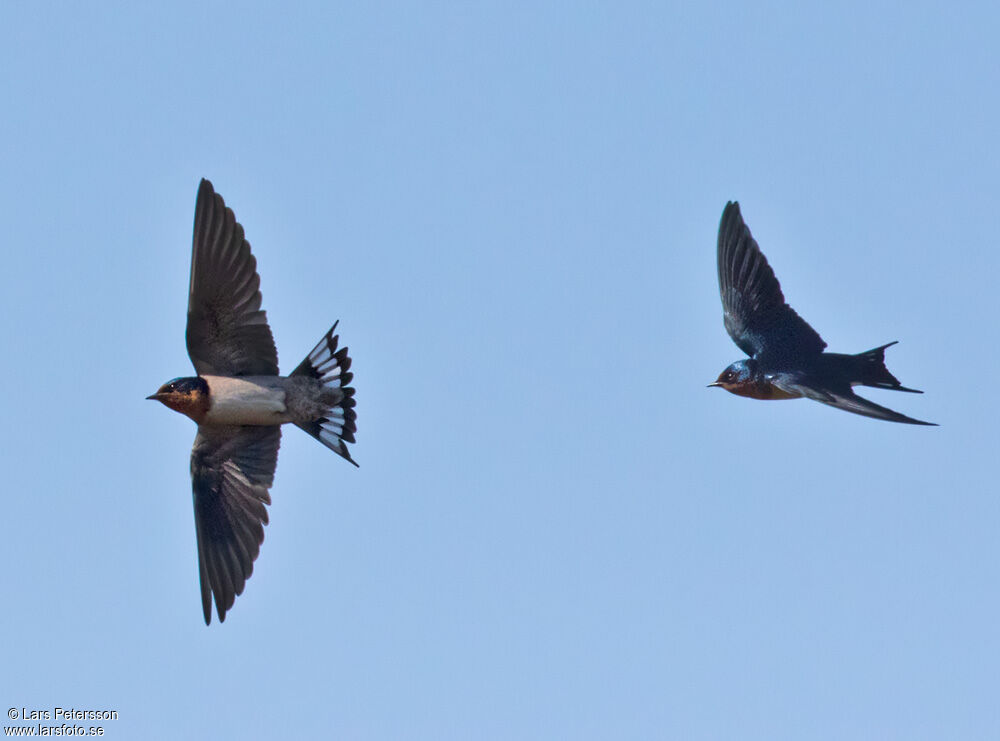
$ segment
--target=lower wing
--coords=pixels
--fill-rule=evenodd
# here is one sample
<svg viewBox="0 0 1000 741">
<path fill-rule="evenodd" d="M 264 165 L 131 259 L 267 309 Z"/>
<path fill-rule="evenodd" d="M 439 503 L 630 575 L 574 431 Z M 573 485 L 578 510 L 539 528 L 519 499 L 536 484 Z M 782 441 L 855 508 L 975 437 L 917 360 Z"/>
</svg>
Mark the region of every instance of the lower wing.
<svg viewBox="0 0 1000 741">
<path fill-rule="evenodd" d="M 937 424 L 923 421 L 912 418 L 877 404 L 857 395 L 849 387 L 846 392 L 815 388 L 795 383 L 785 383 L 778 386 L 789 393 L 795 393 L 820 402 L 852 413 L 877 419 L 900 423 L 929 426 L 937 426 Z"/>
</svg>

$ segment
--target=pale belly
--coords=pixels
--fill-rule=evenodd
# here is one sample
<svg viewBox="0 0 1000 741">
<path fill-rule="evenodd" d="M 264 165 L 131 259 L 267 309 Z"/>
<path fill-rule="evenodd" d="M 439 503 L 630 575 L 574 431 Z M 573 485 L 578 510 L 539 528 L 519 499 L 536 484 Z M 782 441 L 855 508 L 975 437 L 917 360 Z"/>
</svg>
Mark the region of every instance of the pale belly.
<svg viewBox="0 0 1000 741">
<path fill-rule="evenodd" d="M 202 376 L 208 384 L 211 404 L 202 423 L 213 425 L 276 425 L 291 421 L 285 402 L 285 390 L 279 387 L 280 378 L 239 378 L 208 376 Z"/>
</svg>

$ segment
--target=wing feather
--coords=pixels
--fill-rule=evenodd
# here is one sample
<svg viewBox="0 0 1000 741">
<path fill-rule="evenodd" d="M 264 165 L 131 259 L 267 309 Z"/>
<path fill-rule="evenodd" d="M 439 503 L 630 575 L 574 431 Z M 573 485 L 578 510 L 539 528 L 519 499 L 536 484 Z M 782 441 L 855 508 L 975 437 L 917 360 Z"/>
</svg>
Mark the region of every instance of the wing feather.
<svg viewBox="0 0 1000 741">
<path fill-rule="evenodd" d="M 208 180 L 202 179 L 196 203 L 186 339 L 189 355 L 199 375 L 278 375 L 277 354 L 265 312 L 260 309 L 262 301 L 255 261 L 241 225 Z"/>
<path fill-rule="evenodd" d="M 820 354 L 826 346 L 819 334 L 786 303 L 777 278 L 743 220 L 738 203 L 730 202 L 725 208 L 720 224 L 717 249 L 718 276 L 726 330 L 741 350 L 764 363 L 809 357 Z"/>
<path fill-rule="evenodd" d="M 786 392 L 808 398 L 845 411 L 864 416 L 893 422 L 918 425 L 937 426 L 936 424 L 917 420 L 872 402 L 854 393 L 853 389 L 847 385 L 828 384 L 821 387 L 805 383 L 801 377 L 796 379 L 786 378 L 772 378 L 772 382 Z"/>
<path fill-rule="evenodd" d="M 280 441 L 280 426 L 212 427 L 200 426 L 192 449 L 191 469 L 203 612 L 206 624 L 211 623 L 212 596 L 221 623 L 250 576 L 264 538 L 264 526 L 268 521 L 266 505 L 270 504 L 269 488 L 272 484 Z"/>
</svg>

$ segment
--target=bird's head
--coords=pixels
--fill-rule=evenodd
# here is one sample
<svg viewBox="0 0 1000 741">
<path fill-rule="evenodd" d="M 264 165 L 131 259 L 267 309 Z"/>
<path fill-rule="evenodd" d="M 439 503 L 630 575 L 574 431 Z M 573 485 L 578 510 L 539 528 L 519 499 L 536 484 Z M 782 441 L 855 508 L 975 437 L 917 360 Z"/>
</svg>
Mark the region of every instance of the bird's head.
<svg viewBox="0 0 1000 741">
<path fill-rule="evenodd" d="M 207 383 L 202 377 L 178 377 L 161 386 L 156 393 L 145 398 L 159 401 L 169 408 L 184 414 L 197 422 L 201 422 L 209 407 L 209 392 Z"/>
<path fill-rule="evenodd" d="M 710 387 L 721 387 L 734 394 L 743 395 L 739 392 L 753 382 L 754 378 L 754 369 L 752 365 L 753 359 L 744 359 L 735 362 L 728 366 L 719 376 L 716 381 L 708 385 Z"/>
</svg>

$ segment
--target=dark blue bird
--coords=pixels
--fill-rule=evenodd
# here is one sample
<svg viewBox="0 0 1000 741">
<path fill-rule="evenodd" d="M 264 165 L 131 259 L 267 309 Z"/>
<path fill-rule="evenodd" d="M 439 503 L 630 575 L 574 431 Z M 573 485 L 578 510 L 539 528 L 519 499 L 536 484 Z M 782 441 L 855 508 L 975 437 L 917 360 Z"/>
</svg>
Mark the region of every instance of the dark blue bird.
<svg viewBox="0 0 1000 741">
<path fill-rule="evenodd" d="M 854 355 L 822 352 L 827 345 L 815 330 L 786 303 L 777 279 L 742 218 L 738 203 L 730 202 L 725 207 L 720 224 L 717 252 L 719 282 L 726 329 L 738 347 L 750 356 L 727 367 L 713 384 L 735 394 L 757 399 L 785 399 L 805 397 L 857 414 L 895 422 L 922 425 L 935 425 L 914 419 L 873 403 L 855 394 L 852 387 L 858 385 L 916 393 L 923 392 L 902 386 L 884 365 L 884 351 L 894 342 Z"/>
</svg>

